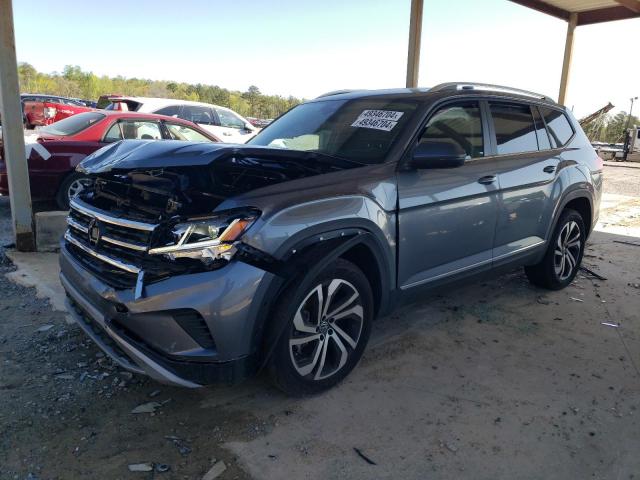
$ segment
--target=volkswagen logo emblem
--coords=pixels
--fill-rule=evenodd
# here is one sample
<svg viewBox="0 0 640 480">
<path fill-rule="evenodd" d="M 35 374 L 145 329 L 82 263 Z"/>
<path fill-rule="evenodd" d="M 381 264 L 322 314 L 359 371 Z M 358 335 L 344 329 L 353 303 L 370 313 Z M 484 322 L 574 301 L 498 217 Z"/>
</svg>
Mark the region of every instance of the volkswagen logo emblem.
<svg viewBox="0 0 640 480">
<path fill-rule="evenodd" d="M 89 223 L 88 228 L 88 237 L 89 243 L 95 246 L 98 244 L 101 236 L 101 231 L 97 219 L 93 218 Z"/>
</svg>

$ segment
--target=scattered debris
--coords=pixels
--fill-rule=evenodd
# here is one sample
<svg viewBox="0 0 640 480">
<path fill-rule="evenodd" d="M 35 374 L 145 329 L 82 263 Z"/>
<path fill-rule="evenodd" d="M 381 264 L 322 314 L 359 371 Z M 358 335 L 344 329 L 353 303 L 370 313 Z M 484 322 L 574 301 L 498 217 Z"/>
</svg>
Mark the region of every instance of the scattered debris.
<svg viewBox="0 0 640 480">
<path fill-rule="evenodd" d="M 51 324 L 47 324 L 42 326 L 37 329 L 37 332 L 41 333 L 46 332 L 53 328 L 55 326 Z"/>
<path fill-rule="evenodd" d="M 629 245 L 636 246 L 640 247 L 640 244 L 632 242 L 616 240 L 614 240 L 614 243 L 617 243 Z"/>
<path fill-rule="evenodd" d="M 581 265 L 580 270 L 602 281 L 606 281 L 607 279 L 608 278 L 604 277 L 590 269 L 584 266 L 582 266 Z"/>
<path fill-rule="evenodd" d="M 153 398 L 161 394 L 161 390 L 153 390 L 149 395 L 150 398 Z"/>
<path fill-rule="evenodd" d="M 570 297 L 570 299 L 574 301 L 581 302 L 582 302 L 583 304 L 584 300 L 573 297 Z"/>
<path fill-rule="evenodd" d="M 447 449 L 454 453 L 457 452 L 458 448 L 454 445 L 449 443 L 446 443 L 445 445 Z"/>
<path fill-rule="evenodd" d="M 153 463 L 139 463 L 137 464 L 129 464 L 128 467 L 129 471 L 134 472 L 148 472 L 153 471 L 154 466 Z"/>
<path fill-rule="evenodd" d="M 164 473 L 169 471 L 171 469 L 170 465 L 166 464 L 157 464 L 155 467 L 156 472 L 160 473 Z"/>
<path fill-rule="evenodd" d="M 157 402 L 149 402 L 137 406 L 129 413 L 133 414 L 148 413 L 153 413 L 158 408 L 162 406 L 163 405 Z"/>
<path fill-rule="evenodd" d="M 177 447 L 179 451 L 182 456 L 185 456 L 191 453 L 192 450 L 183 440 L 176 436 L 165 436 L 165 440 L 166 439 L 170 441 Z"/>
<path fill-rule="evenodd" d="M 359 449 L 355 447 L 353 447 L 353 449 L 357 454 L 359 456 L 370 465 L 377 465 L 377 463 L 372 460 L 367 456 Z"/>
<path fill-rule="evenodd" d="M 545 297 L 539 296 L 537 298 L 537 303 L 545 305 L 549 305 L 551 302 L 547 299 Z"/>
<path fill-rule="evenodd" d="M 224 461 L 217 461 L 213 466 L 202 478 L 202 480 L 213 480 L 220 476 L 226 469 L 226 465 L 225 465 Z"/>
<path fill-rule="evenodd" d="M 605 322 L 601 322 L 602 325 L 612 327 L 617 328 L 621 325 L 615 323 Z"/>
</svg>

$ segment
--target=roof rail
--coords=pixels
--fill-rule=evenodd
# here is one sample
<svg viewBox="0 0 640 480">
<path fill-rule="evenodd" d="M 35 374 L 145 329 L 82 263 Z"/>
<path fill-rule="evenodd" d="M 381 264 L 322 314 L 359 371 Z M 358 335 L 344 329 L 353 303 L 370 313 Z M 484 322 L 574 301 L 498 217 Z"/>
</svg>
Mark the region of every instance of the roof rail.
<svg viewBox="0 0 640 480">
<path fill-rule="evenodd" d="M 488 84 L 468 82 L 448 82 L 446 83 L 441 83 L 430 89 L 431 92 L 450 90 L 459 90 L 490 91 L 506 93 L 511 93 L 535 98 L 556 103 L 555 101 L 549 96 L 526 90 L 504 86 Z"/>
<path fill-rule="evenodd" d="M 359 91 L 356 89 L 341 89 L 343 90 L 338 90 L 327 92 L 322 94 L 315 98 L 320 98 L 325 97 L 342 94 L 349 93 L 356 91 Z"/>
</svg>

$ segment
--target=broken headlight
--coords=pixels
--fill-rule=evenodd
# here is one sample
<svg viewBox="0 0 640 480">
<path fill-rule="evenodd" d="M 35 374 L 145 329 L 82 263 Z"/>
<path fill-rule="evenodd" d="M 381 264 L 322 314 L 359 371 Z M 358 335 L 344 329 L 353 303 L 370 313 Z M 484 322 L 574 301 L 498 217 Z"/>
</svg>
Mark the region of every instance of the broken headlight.
<svg viewBox="0 0 640 480">
<path fill-rule="evenodd" d="M 148 253 L 152 255 L 164 255 L 171 259 L 182 258 L 200 259 L 206 262 L 219 259 L 229 260 L 235 253 L 234 243 L 238 240 L 255 221 L 260 214 L 256 211 L 238 211 L 206 218 L 192 219 L 175 225 L 171 231 L 172 240 L 165 245 L 150 249 Z"/>
</svg>

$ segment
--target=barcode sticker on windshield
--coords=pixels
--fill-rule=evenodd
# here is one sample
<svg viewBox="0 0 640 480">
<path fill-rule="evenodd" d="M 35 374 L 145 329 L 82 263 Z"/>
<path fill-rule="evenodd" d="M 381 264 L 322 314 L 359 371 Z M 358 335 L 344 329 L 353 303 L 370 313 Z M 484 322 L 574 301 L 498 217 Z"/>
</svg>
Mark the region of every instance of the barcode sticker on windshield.
<svg viewBox="0 0 640 480">
<path fill-rule="evenodd" d="M 404 112 L 381 110 L 364 110 L 351 126 L 355 127 L 376 129 L 378 130 L 389 131 L 393 129 L 397 124 Z"/>
</svg>

